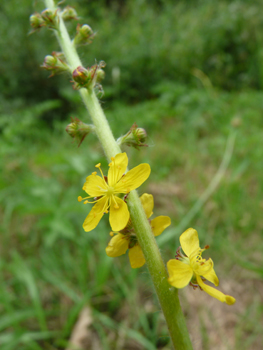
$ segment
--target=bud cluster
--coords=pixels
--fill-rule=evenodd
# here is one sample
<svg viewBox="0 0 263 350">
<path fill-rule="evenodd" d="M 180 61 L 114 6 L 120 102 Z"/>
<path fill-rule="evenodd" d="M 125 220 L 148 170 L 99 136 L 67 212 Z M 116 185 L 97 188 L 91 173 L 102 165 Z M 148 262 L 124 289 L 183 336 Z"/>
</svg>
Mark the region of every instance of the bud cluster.
<svg viewBox="0 0 263 350">
<path fill-rule="evenodd" d="M 49 71 L 51 71 L 51 73 L 50 77 L 54 76 L 55 74 L 62 73 L 67 71 L 70 72 L 70 69 L 65 60 L 63 53 L 59 52 L 52 52 L 52 55 L 48 55 L 45 57 L 43 65 L 41 67 Z"/>
<path fill-rule="evenodd" d="M 149 146 L 145 143 L 147 138 L 147 134 L 145 130 L 142 128 L 138 128 L 136 124 L 137 123 L 134 123 L 128 132 L 128 133 L 118 139 L 117 142 L 120 145 L 125 144 L 128 146 L 135 147 L 133 148 L 139 149 L 139 147 L 145 147 Z"/>
<path fill-rule="evenodd" d="M 74 81 L 74 86 L 73 84 L 74 89 L 87 88 L 87 89 L 92 88 L 96 85 L 101 82 L 105 75 L 105 72 L 101 69 L 105 67 L 105 63 L 106 62 L 102 61 L 98 63 L 100 64 L 96 64 L 89 68 L 85 69 L 84 67 L 80 66 L 76 68 L 73 72 L 72 76 Z"/>
<path fill-rule="evenodd" d="M 82 25 L 78 24 L 76 30 L 76 34 L 74 39 L 73 40 L 73 44 L 76 46 L 86 45 L 91 43 L 93 38 L 94 38 L 95 34 L 89 25 L 86 24 Z"/>
<path fill-rule="evenodd" d="M 72 122 L 66 127 L 66 131 L 74 140 L 76 139 L 78 143 L 78 148 L 89 133 L 94 132 L 95 128 L 93 125 L 87 124 L 84 123 L 77 118 L 71 118 Z"/>
<path fill-rule="evenodd" d="M 40 29 L 42 27 L 46 27 L 52 29 L 57 29 L 58 27 L 59 21 L 59 17 L 57 13 L 58 10 L 54 11 L 50 9 L 47 9 L 41 12 L 41 14 L 37 13 L 36 13 L 30 16 L 30 24 L 33 29 L 33 32 Z"/>
</svg>

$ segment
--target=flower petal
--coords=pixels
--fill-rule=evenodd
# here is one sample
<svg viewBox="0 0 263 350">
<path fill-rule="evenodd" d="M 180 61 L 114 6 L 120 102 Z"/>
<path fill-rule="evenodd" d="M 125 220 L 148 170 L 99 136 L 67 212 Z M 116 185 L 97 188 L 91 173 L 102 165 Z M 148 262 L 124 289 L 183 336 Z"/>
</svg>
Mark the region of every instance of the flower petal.
<svg viewBox="0 0 263 350">
<path fill-rule="evenodd" d="M 181 261 L 174 259 L 168 260 L 167 267 L 169 275 L 168 282 L 173 286 L 177 288 L 184 288 L 190 281 L 193 275 L 193 271 L 191 267 L 187 264 Z"/>
<path fill-rule="evenodd" d="M 129 257 L 130 263 L 132 268 L 137 268 L 142 267 L 145 263 L 145 259 L 141 248 L 138 243 L 135 246 L 130 249 L 129 250 Z"/>
<path fill-rule="evenodd" d="M 120 153 L 115 156 L 113 161 L 111 161 L 110 166 L 108 173 L 108 182 L 109 186 L 113 187 L 120 179 L 125 172 L 128 164 L 128 158 L 126 153 L 124 152 L 125 153 Z"/>
<path fill-rule="evenodd" d="M 196 230 L 192 228 L 188 228 L 180 237 L 180 243 L 183 250 L 185 254 L 189 257 L 191 253 L 199 249 L 199 241 L 198 234 Z"/>
<path fill-rule="evenodd" d="M 202 280 L 200 276 L 196 276 L 197 281 L 200 287 L 207 293 L 211 296 L 217 299 L 222 302 L 226 302 L 229 306 L 230 305 L 234 304 L 236 300 L 232 296 L 226 295 L 214 288 L 205 284 Z"/>
<path fill-rule="evenodd" d="M 149 176 L 151 171 L 150 165 L 146 163 L 144 163 L 139 165 L 127 172 L 114 187 L 115 187 L 116 194 L 117 193 L 127 193 L 139 187 L 142 183 L 146 181 L 146 180 Z"/>
<path fill-rule="evenodd" d="M 146 214 L 147 218 L 151 218 L 150 217 L 153 213 L 154 202 L 153 197 L 151 194 L 144 193 L 140 198 L 143 208 Z"/>
<path fill-rule="evenodd" d="M 110 219 L 109 219 L 112 230 L 117 232 L 123 229 L 124 229 L 128 222 L 130 216 L 127 205 L 124 201 L 116 196 L 113 195 L 111 198 L 110 211 Z M 118 205 L 118 208 L 115 208 L 116 204 Z"/>
<path fill-rule="evenodd" d="M 105 181 L 100 176 L 96 175 L 91 175 L 86 178 L 86 181 L 83 186 L 83 190 L 91 196 L 93 197 L 97 197 L 101 196 L 105 194 L 105 191 L 102 191 L 107 189 L 107 185 Z"/>
<path fill-rule="evenodd" d="M 154 236 L 157 236 L 161 234 L 164 230 L 166 228 L 171 224 L 171 220 L 170 217 L 166 216 L 159 216 L 151 220 L 151 225 Z"/>
<path fill-rule="evenodd" d="M 208 272 L 209 273 L 203 274 L 201 275 L 207 280 L 212 283 L 216 286 L 220 285 L 219 284 L 219 280 L 213 268 Z"/>
<path fill-rule="evenodd" d="M 103 215 L 107 207 L 108 202 L 108 198 L 105 196 L 106 197 L 102 197 L 99 201 L 98 200 L 86 218 L 83 224 L 83 227 L 86 232 L 88 232 L 92 230 L 97 226 Z"/>
<path fill-rule="evenodd" d="M 106 248 L 106 254 L 111 257 L 116 257 L 125 254 L 128 248 L 129 242 L 129 241 L 126 236 L 119 233 L 120 234 L 115 235 L 110 241 L 107 247 Z"/>
</svg>

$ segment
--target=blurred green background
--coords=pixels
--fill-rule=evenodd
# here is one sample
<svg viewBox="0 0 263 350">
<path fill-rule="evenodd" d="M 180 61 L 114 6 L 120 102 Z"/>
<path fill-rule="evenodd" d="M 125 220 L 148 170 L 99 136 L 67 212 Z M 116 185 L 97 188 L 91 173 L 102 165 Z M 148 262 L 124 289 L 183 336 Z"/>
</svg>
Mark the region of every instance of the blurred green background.
<svg viewBox="0 0 263 350">
<path fill-rule="evenodd" d="M 134 122 L 147 130 L 149 147 L 139 151 L 127 148 L 131 167 L 143 162 L 149 162 L 153 171 L 148 181 L 139 189 L 139 193 L 153 193 L 155 201 L 154 215 L 170 215 L 173 226 L 166 230 L 170 238 L 160 247 L 165 262 L 174 257 L 180 232 L 191 226 L 198 230 L 202 247 L 207 244 L 211 246 L 205 257 L 212 256 L 220 282 L 220 290 L 237 298 L 236 304 L 230 307 L 188 287 L 179 293 L 195 349 L 244 350 L 261 348 L 263 341 L 261 325 L 263 321 L 262 213 L 263 167 L 263 22 L 261 1 L 217 1 L 210 0 L 196 1 L 149 0 L 117 1 L 109 0 L 91 1 L 75 0 L 64 4 L 74 6 L 80 16 L 79 23 L 88 23 L 97 34 L 92 44 L 78 50 L 85 67 L 103 59 L 106 63 L 106 77 L 103 83 L 104 94 L 100 99 L 116 138 L 127 132 Z M 53 33 L 45 29 L 30 36 L 29 15 L 44 8 L 44 3 L 27 0 L 9 0 L 0 3 L 0 50 L 1 54 L 0 73 L 0 230 L 0 350 L 72 349 L 66 345 L 76 334 L 74 327 L 79 317 L 86 322 L 82 349 L 110 350 L 171 349 L 167 330 L 150 282 L 147 267 L 132 271 L 127 255 L 114 259 L 105 256 L 105 248 L 110 239 L 108 219 L 103 219 L 95 230 L 89 233 L 83 231 L 82 224 L 90 208 L 76 201 L 86 177 L 94 170 L 94 165 L 101 161 L 106 172 L 107 165 L 95 136 L 88 136 L 79 149 L 64 131 L 72 116 L 89 123 L 89 117 L 77 92 L 72 89 L 69 77 L 61 75 L 48 79 L 49 73 L 40 69 L 44 56 L 59 49 Z M 207 188 L 217 172 L 225 152 L 227 140 L 237 133 L 229 165 L 219 186 L 195 215 L 189 218 L 189 212 Z M 73 36 L 77 22 L 67 25 Z"/>
</svg>

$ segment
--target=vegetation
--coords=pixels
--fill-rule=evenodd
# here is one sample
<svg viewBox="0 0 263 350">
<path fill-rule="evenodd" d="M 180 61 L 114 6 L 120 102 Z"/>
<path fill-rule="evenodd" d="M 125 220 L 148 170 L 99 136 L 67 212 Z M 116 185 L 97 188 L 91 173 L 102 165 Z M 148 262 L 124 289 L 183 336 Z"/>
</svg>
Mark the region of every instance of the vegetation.
<svg viewBox="0 0 263 350">
<path fill-rule="evenodd" d="M 213 1 L 188 2 L 180 1 L 175 5 L 173 1 L 92 1 L 88 4 L 79 0 L 72 4 L 82 16 L 80 23 L 89 23 L 98 34 L 93 44 L 82 49 L 82 61 L 89 66 L 102 59 L 107 63 L 103 95 L 101 100 L 116 137 L 126 133 L 134 122 L 146 129 L 149 136 L 149 147 L 139 151 L 126 148 L 131 157 L 131 168 L 143 161 L 151 162 L 151 180 L 140 188 L 140 193 L 153 193 L 155 200 L 154 215 L 170 215 L 174 231 L 211 181 L 221 162 L 229 134 L 237 133 L 233 154 L 228 169 L 219 187 L 187 226 L 197 228 L 202 246 L 208 244 L 223 291 L 236 297 L 237 303 L 231 308 L 216 301 L 208 301 L 202 292 L 188 288 L 180 292 L 183 308 L 190 321 L 189 328 L 195 342 L 195 349 L 256 349 L 262 344 L 262 230 L 263 150 L 261 146 L 263 136 L 262 47 L 262 20 L 259 1 L 222 1 L 215 6 Z M 157 303 L 153 296 L 146 268 L 131 270 L 127 255 L 114 259 L 106 256 L 105 249 L 110 238 L 108 222 L 102 220 L 96 230 L 86 234 L 81 227 L 89 208 L 76 202 L 85 178 L 94 169 L 90 166 L 101 161 L 101 150 L 93 135 L 89 135 L 78 149 L 64 131 L 72 116 L 88 121 L 81 101 L 64 76 L 47 79 L 47 74 L 38 67 L 55 46 L 52 37 L 45 31 L 29 36 L 28 18 L 33 8 L 31 0 L 11 1 L 1 3 L 1 29 L 7 35 L 1 37 L 0 48 L 3 53 L 1 67 L 0 152 L 1 156 L 0 169 L 0 274 L 2 287 L 0 291 L 0 344 L 2 350 L 65 349 L 81 310 L 88 305 L 90 312 L 89 336 L 86 349 L 170 349 L 169 340 Z M 162 246 L 162 253 L 166 261 L 174 257 L 180 231 L 168 243 Z"/>
</svg>

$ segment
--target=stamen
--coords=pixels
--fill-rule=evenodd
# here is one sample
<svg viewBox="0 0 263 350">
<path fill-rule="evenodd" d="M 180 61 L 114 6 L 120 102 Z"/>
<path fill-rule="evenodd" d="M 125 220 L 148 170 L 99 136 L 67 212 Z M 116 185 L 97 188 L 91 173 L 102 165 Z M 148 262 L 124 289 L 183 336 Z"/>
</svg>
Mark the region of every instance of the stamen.
<svg viewBox="0 0 263 350">
<path fill-rule="evenodd" d="M 85 202 L 84 200 L 84 204 L 85 204 L 89 203 L 87 199 Z"/>
<path fill-rule="evenodd" d="M 110 199 L 110 203 L 112 199 L 113 200 L 115 204 L 114 203 L 114 208 L 117 209 L 119 209 L 119 205 L 118 205 L 114 195 L 112 195 Z"/>
<path fill-rule="evenodd" d="M 100 167 L 101 167 L 101 163 L 99 163 L 96 165 L 94 166 L 97 167 L 99 170 L 101 174 L 102 178 L 105 182 L 107 184 L 104 178 L 104 175 Z M 93 172 L 92 174 L 94 174 Z"/>
<path fill-rule="evenodd" d="M 112 238 L 114 235 L 114 233 L 112 231 L 109 233 Z"/>
<path fill-rule="evenodd" d="M 210 247 L 211 246 L 207 245 L 203 248 L 205 249 L 209 249 Z"/>
<path fill-rule="evenodd" d="M 81 196 L 78 196 L 78 200 L 80 203 L 83 199 Z"/>
<path fill-rule="evenodd" d="M 98 173 L 96 172 L 92 172 L 92 175 L 96 175 Z"/>
</svg>

